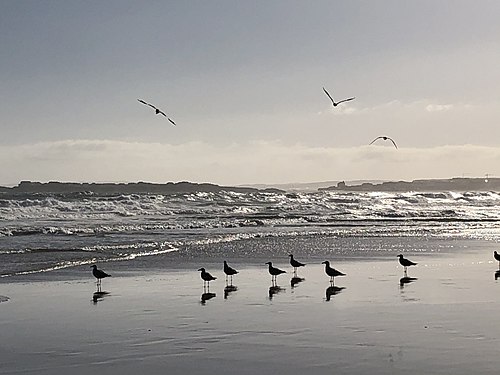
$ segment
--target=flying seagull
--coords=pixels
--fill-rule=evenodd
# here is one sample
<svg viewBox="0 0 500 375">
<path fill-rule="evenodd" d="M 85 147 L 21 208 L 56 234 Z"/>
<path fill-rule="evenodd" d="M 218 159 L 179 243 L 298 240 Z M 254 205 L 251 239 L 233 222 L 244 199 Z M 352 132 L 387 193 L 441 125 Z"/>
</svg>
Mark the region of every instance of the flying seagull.
<svg viewBox="0 0 500 375">
<path fill-rule="evenodd" d="M 385 136 L 380 136 L 376 138 L 368 145 L 374 144 L 373 143 L 379 139 L 383 139 L 385 141 L 390 140 L 392 142 L 396 149 L 398 149 L 398 148 L 395 142 L 392 138 Z"/>
<path fill-rule="evenodd" d="M 332 103 L 334 107 L 335 107 L 340 104 L 344 102 L 350 101 L 355 99 L 355 97 L 347 98 L 349 99 L 340 100 L 339 102 L 335 102 L 331 95 L 329 94 L 327 90 L 323 87 L 323 90 L 327 96 L 328 96 Z"/>
<path fill-rule="evenodd" d="M 160 114 L 166 117 L 170 123 L 172 123 L 175 127 L 176 123 L 173 120 L 168 117 L 167 116 L 165 113 L 153 105 L 144 101 L 140 99 L 137 99 L 139 102 L 145 105 L 152 107 L 155 111 L 156 115 Z"/>
</svg>

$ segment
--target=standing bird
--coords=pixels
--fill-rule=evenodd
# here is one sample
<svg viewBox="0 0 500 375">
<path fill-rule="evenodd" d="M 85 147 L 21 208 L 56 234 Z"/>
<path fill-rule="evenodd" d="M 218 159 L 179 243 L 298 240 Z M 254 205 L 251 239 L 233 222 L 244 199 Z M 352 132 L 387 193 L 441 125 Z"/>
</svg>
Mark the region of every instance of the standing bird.
<svg viewBox="0 0 500 375">
<path fill-rule="evenodd" d="M 305 266 L 306 265 L 294 259 L 293 254 L 289 254 L 290 259 L 290 263 L 293 268 L 294 268 L 294 275 L 297 275 L 297 268 Z"/>
<path fill-rule="evenodd" d="M 238 271 L 233 268 L 229 266 L 228 265 L 226 261 L 224 261 L 224 269 L 223 267 L 224 272 L 226 275 L 226 285 L 228 281 L 228 276 L 230 276 L 231 284 L 232 286 L 232 276 L 238 273 Z"/>
<path fill-rule="evenodd" d="M 495 261 L 496 259 L 499 263 L 499 270 L 500 268 L 500 254 L 497 253 L 497 251 L 494 251 L 494 255 Z"/>
<path fill-rule="evenodd" d="M 355 99 L 355 97 L 347 98 L 349 99 L 344 99 L 338 102 L 335 102 L 331 95 L 329 94 L 327 90 L 323 87 L 323 90 L 327 96 L 328 96 L 331 101 L 333 105 L 333 107 L 335 107 L 344 102 L 350 101 Z"/>
<path fill-rule="evenodd" d="M 268 268 L 269 273 L 272 275 L 272 281 L 275 282 L 276 282 L 276 280 L 277 276 L 283 273 L 286 273 L 286 271 L 284 271 L 272 266 L 272 262 L 267 262 Z"/>
<path fill-rule="evenodd" d="M 374 144 L 373 143 L 379 139 L 383 139 L 385 141 L 390 140 L 392 142 L 396 149 L 398 149 L 398 148 L 395 142 L 392 138 L 385 136 L 380 136 L 376 138 L 368 145 Z"/>
<path fill-rule="evenodd" d="M 112 276 L 108 274 L 101 270 L 97 269 L 97 267 L 96 265 L 92 265 L 91 268 L 93 268 L 92 272 L 93 276 L 97 279 L 97 285 L 100 286 L 103 278 L 110 277 Z"/>
<path fill-rule="evenodd" d="M 330 268 L 330 263 L 329 261 L 325 261 L 321 263 L 324 264 L 325 264 L 325 272 L 329 277 L 330 275 L 330 281 L 333 286 L 334 281 L 334 277 L 340 276 L 344 276 L 347 275 L 331 267 Z"/>
<path fill-rule="evenodd" d="M 402 254 L 398 254 L 399 262 L 404 268 L 405 275 L 407 271 L 407 267 L 415 265 L 417 265 L 417 263 L 415 263 L 405 258 L 404 258 Z"/>
<path fill-rule="evenodd" d="M 137 99 L 139 102 L 143 104 L 152 107 L 154 110 L 155 108 L 155 113 L 156 115 L 161 114 L 167 118 L 169 122 L 173 124 L 175 127 L 176 123 L 173 120 L 168 117 L 167 116 L 165 113 L 153 105 L 144 101 L 140 99 Z"/>
<path fill-rule="evenodd" d="M 210 273 L 206 272 L 205 268 L 201 268 L 197 270 L 200 271 L 201 271 L 201 275 L 200 275 L 204 282 L 204 288 L 207 284 L 209 288 L 209 282 L 217 279 L 215 278 L 217 277 L 213 277 Z"/>
</svg>

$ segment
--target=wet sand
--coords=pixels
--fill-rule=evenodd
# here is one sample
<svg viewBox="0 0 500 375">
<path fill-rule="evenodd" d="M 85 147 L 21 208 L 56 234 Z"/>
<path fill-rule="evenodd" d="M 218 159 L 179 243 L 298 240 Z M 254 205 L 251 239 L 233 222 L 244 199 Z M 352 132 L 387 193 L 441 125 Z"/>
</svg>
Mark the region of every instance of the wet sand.
<svg viewBox="0 0 500 375">
<path fill-rule="evenodd" d="M 31 282 L 9 282 L 0 284 L 0 349 L 1 359 L 0 374 L 49 374 L 60 373 L 83 374 L 233 374 L 290 374 L 306 371 L 310 374 L 497 374 L 500 366 L 500 317 L 500 279 L 494 280 L 498 264 L 490 259 L 489 254 L 426 256 L 416 254 L 407 256 L 420 264 L 409 269 L 408 276 L 417 279 L 401 285 L 403 271 L 396 258 L 366 261 L 332 261 L 332 266 L 348 274 L 337 279 L 333 290 L 321 264 L 315 260 L 299 271 L 299 276 L 306 279 L 291 287 L 292 269 L 285 259 L 274 259 L 274 265 L 288 271 L 277 278 L 281 290 L 273 288 L 266 266 L 229 263 L 240 270 L 233 283 L 237 289 L 226 294 L 222 266 L 218 264 L 201 264 L 218 279 L 210 284 L 210 295 L 205 294 L 197 269 L 200 264 L 144 275 L 112 272 L 112 262 L 102 266 L 115 277 L 103 280 L 102 294 L 94 296 L 95 283 L 88 271 L 88 277 L 69 281 Z"/>
</svg>

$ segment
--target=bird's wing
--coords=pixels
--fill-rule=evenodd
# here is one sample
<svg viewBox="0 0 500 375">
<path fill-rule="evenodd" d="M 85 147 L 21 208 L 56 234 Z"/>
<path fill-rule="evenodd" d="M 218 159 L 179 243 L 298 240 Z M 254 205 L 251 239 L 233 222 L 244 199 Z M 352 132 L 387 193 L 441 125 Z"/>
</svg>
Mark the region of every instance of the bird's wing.
<svg viewBox="0 0 500 375">
<path fill-rule="evenodd" d="M 388 137 L 387 137 L 393 144 L 394 145 L 397 150 L 398 148 L 396 144 L 392 138 Z"/>
<path fill-rule="evenodd" d="M 332 102 L 333 103 L 335 104 L 334 100 L 325 88 L 323 86 L 323 90 L 325 93 L 329 98 Z"/>
<path fill-rule="evenodd" d="M 339 104 L 345 102 L 350 101 L 355 99 L 355 97 L 350 97 L 352 98 L 345 99 L 338 102 L 336 103 Z"/>
<path fill-rule="evenodd" d="M 369 145 L 373 144 L 376 140 L 384 138 L 381 136 L 377 137 L 373 140 L 373 141 L 369 143 Z"/>
<path fill-rule="evenodd" d="M 158 110 L 158 114 L 162 114 L 164 117 L 167 117 L 165 113 L 162 111 L 158 109 L 156 110 Z"/>
<path fill-rule="evenodd" d="M 138 101 L 142 103 L 155 109 L 156 110 L 157 108 L 153 105 L 142 100 L 141 99 L 137 99 Z"/>
<path fill-rule="evenodd" d="M 176 123 L 171 119 L 167 117 L 168 121 L 171 123 L 175 126 L 176 126 Z"/>
</svg>

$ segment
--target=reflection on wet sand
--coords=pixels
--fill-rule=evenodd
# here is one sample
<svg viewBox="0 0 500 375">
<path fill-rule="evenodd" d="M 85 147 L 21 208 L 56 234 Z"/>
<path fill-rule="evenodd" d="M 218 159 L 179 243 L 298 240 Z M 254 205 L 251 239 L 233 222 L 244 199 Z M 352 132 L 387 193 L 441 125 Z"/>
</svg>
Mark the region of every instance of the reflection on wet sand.
<svg viewBox="0 0 500 375">
<path fill-rule="evenodd" d="M 238 290 L 237 286 L 231 285 L 229 285 L 224 288 L 224 299 L 227 299 L 230 293 L 234 292 Z"/>
<path fill-rule="evenodd" d="M 298 277 L 294 276 L 295 277 L 292 277 L 290 281 L 291 287 L 293 289 L 300 283 L 306 280 L 305 279 L 305 278 Z"/>
<path fill-rule="evenodd" d="M 103 291 L 100 290 L 100 286 L 97 291 L 93 293 L 92 300 L 94 305 L 98 303 L 97 302 L 101 300 L 108 295 L 109 295 L 109 292 Z"/>
<path fill-rule="evenodd" d="M 499 277 L 500 279 L 500 270 L 499 270 L 495 272 L 495 279 L 496 281 Z"/>
<path fill-rule="evenodd" d="M 404 288 L 405 284 L 409 284 L 419 279 L 417 278 L 416 278 L 405 276 L 399 280 L 399 284 L 401 289 Z"/>
<path fill-rule="evenodd" d="M 282 292 L 286 290 L 286 289 L 279 286 L 273 283 L 274 284 L 270 287 L 269 288 L 269 298 L 271 301 L 274 295 Z"/>
<path fill-rule="evenodd" d="M 205 305 L 207 301 L 217 296 L 216 295 L 215 293 L 208 292 L 204 292 L 201 296 L 201 301 L 200 301 L 202 305 Z"/>
<path fill-rule="evenodd" d="M 342 290 L 347 289 L 344 287 L 339 287 L 331 285 L 326 290 L 326 301 L 330 301 L 331 297 L 340 293 L 341 293 Z"/>
</svg>

